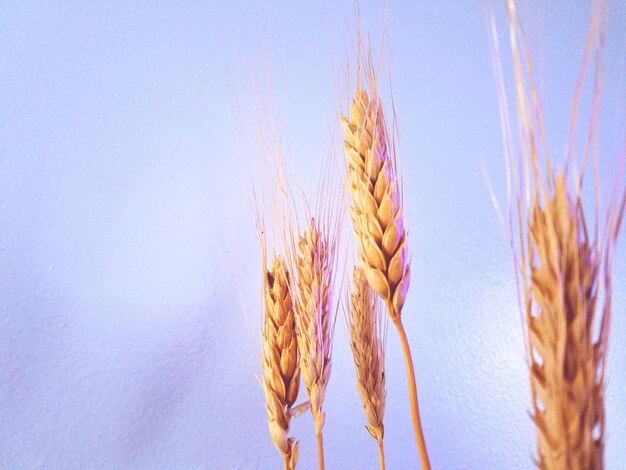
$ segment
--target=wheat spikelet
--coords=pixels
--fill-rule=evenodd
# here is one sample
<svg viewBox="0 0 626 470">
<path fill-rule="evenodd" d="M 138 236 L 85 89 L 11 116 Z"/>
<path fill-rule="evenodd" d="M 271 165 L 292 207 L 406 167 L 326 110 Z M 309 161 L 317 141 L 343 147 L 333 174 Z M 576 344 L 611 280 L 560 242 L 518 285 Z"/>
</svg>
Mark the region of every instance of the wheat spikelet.
<svg viewBox="0 0 626 470">
<path fill-rule="evenodd" d="M 296 261 L 298 276 L 297 290 L 296 315 L 298 345 L 301 356 L 300 363 L 302 378 L 310 399 L 310 408 L 314 421 L 318 443 L 319 461 L 320 468 L 324 469 L 322 431 L 325 420 L 323 404 L 332 366 L 331 356 L 334 326 L 332 306 L 333 267 L 334 247 L 326 233 L 317 226 L 316 221 L 312 218 L 308 227 L 300 238 L 297 247 Z"/>
<path fill-rule="evenodd" d="M 603 433 L 604 429 L 603 378 L 596 379 L 602 363 L 602 348 L 594 339 L 593 330 L 598 288 L 600 262 L 597 251 L 588 243 L 580 201 L 569 199 L 563 175 L 559 175 L 553 194 L 543 209 L 535 201 L 530 231 L 532 239 L 531 294 L 538 312 L 528 317 L 529 343 L 533 351 L 530 373 L 534 412 L 533 418 L 538 431 L 539 468 L 550 470 L 562 469 L 577 470 L 603 468 Z"/>
<path fill-rule="evenodd" d="M 297 442 L 288 436 L 293 407 L 298 395 L 300 376 L 299 358 L 296 335 L 295 318 L 289 287 L 290 283 L 289 274 L 283 261 L 276 256 L 270 270 L 266 272 L 263 283 L 264 301 L 264 319 L 262 333 L 262 346 L 263 354 L 262 369 L 263 383 L 270 435 L 277 449 L 284 457 L 286 469 L 294 469 L 297 461 Z"/>
<path fill-rule="evenodd" d="M 355 267 L 353 273 L 353 289 L 349 297 L 349 306 L 345 311 L 357 379 L 357 387 L 364 409 L 367 423 L 366 428 L 371 435 L 376 440 L 379 447 L 381 469 L 385 469 L 383 448 L 385 397 L 385 366 L 384 362 L 385 344 L 381 313 L 378 300 L 366 279 L 362 268 Z"/>
<path fill-rule="evenodd" d="M 364 89 L 358 88 L 349 110 L 349 119 L 341 116 L 345 137 L 344 147 L 347 160 L 347 184 L 353 204 L 349 207 L 353 229 L 359 248 L 358 256 L 366 276 L 371 286 L 388 305 L 390 316 L 394 319 L 400 316 L 410 281 L 410 272 L 406 242 L 406 233 L 403 222 L 402 202 L 400 197 L 396 172 L 395 158 L 389 152 L 386 126 L 382 106 L 376 93 L 370 98 Z"/>
</svg>

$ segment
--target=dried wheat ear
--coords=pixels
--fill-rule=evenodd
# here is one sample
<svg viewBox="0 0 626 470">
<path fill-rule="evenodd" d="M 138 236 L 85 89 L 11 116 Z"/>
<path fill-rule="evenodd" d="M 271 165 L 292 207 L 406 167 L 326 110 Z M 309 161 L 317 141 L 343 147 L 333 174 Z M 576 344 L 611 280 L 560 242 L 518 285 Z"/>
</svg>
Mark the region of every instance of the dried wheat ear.
<svg viewBox="0 0 626 470">
<path fill-rule="evenodd" d="M 353 229 L 359 248 L 358 254 L 361 265 L 371 286 L 387 304 L 392 319 L 400 316 L 410 281 L 410 270 L 408 259 L 402 207 L 397 180 L 395 160 L 389 153 L 387 131 L 381 103 L 377 96 L 370 98 L 365 90 L 358 89 L 349 111 L 349 118 L 341 117 L 345 138 L 344 146 L 347 159 L 347 183 L 353 204 L 349 208 Z"/>
<path fill-rule="evenodd" d="M 298 445 L 289 435 L 290 422 L 292 415 L 292 409 L 298 396 L 300 376 L 299 356 L 296 337 L 295 316 L 289 288 L 289 274 L 282 260 L 276 256 L 270 269 L 265 275 L 263 284 L 264 298 L 264 318 L 262 336 L 263 360 L 262 365 L 263 383 L 270 435 L 277 449 L 284 457 L 286 469 L 294 469 L 297 461 Z"/>
<path fill-rule="evenodd" d="M 358 257 L 368 283 L 384 302 L 401 341 L 407 374 L 412 421 L 422 469 L 431 469 L 420 418 L 417 389 L 413 364 L 409 343 L 401 319 L 401 315 L 410 282 L 410 268 L 407 245 L 407 235 L 404 225 L 402 194 L 396 166 L 395 154 L 391 148 L 382 104 L 376 92 L 374 72 L 369 72 L 367 76 L 372 97 L 362 87 L 358 87 L 349 109 L 348 118 L 340 116 L 345 138 L 344 147 L 346 158 L 346 183 L 352 203 L 349 207 L 353 230 L 358 248 Z"/>
<path fill-rule="evenodd" d="M 330 378 L 332 363 L 331 359 L 333 332 L 332 289 L 332 255 L 327 236 L 318 226 L 315 219 L 311 219 L 310 224 L 298 241 L 296 261 L 298 272 L 296 314 L 298 345 L 301 355 L 300 364 L 303 381 L 310 400 L 310 410 L 313 417 L 318 445 L 319 468 L 324 469 L 323 444 L 322 432 L 325 422 L 325 415 L 323 405 L 327 386 Z"/>
<path fill-rule="evenodd" d="M 353 284 L 352 291 L 349 297 L 349 304 L 345 311 L 357 379 L 356 387 L 359 393 L 367 421 L 366 428 L 378 444 L 381 469 L 385 469 L 383 448 L 384 426 L 384 417 L 386 393 L 385 388 L 385 340 L 384 321 L 380 307 L 379 301 L 366 279 L 362 268 L 355 267 L 353 273 Z"/>
<path fill-rule="evenodd" d="M 530 227 L 532 246 L 530 266 L 531 272 L 529 311 L 527 316 L 529 343 L 532 352 L 530 374 L 534 413 L 533 417 L 538 433 L 539 467 L 543 469 L 602 469 L 603 464 L 604 402 L 603 398 L 604 382 L 601 371 L 605 337 L 602 332 L 599 340 L 594 340 L 594 330 L 601 260 L 599 254 L 587 240 L 580 200 L 571 200 L 568 196 L 564 178 L 559 174 L 552 194 L 543 208 L 535 200 Z M 535 302 L 531 312 L 530 302 Z"/>
</svg>

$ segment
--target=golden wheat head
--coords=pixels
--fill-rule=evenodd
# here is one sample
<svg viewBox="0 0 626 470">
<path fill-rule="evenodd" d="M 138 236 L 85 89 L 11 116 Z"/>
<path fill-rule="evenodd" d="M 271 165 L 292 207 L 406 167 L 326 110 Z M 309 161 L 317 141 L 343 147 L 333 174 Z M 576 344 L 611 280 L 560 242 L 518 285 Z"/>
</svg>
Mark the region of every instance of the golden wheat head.
<svg viewBox="0 0 626 470">
<path fill-rule="evenodd" d="M 296 306 L 296 313 L 298 332 L 298 345 L 301 356 L 300 364 L 302 376 L 310 401 L 310 407 L 315 423 L 316 433 L 321 433 L 324 423 L 324 413 L 322 409 L 327 385 L 331 374 L 331 363 L 333 320 L 332 304 L 333 266 L 328 239 L 316 224 L 315 219 L 312 218 L 308 227 L 299 240 L 296 260 L 298 273 L 298 294 Z"/>
<path fill-rule="evenodd" d="M 349 304 L 346 310 L 346 315 L 357 380 L 357 387 L 364 409 L 367 423 L 366 429 L 381 446 L 384 435 L 385 385 L 385 366 L 384 362 L 385 342 L 382 316 L 379 302 L 375 294 L 369 285 L 361 267 L 355 267 L 353 273 L 353 286 Z"/>
<path fill-rule="evenodd" d="M 349 208 L 354 232 L 358 247 L 358 256 L 367 279 L 372 287 L 387 304 L 392 319 L 400 316 L 410 281 L 410 272 L 403 216 L 403 209 L 398 184 L 395 161 L 388 144 L 387 130 L 382 106 L 378 97 L 374 92 L 370 98 L 364 88 L 358 88 L 349 110 L 349 117 L 341 116 L 345 138 L 344 145 L 347 167 L 347 184 L 352 202 Z"/>
<path fill-rule="evenodd" d="M 491 17 L 492 42 L 505 146 L 509 211 L 508 236 L 517 273 L 519 299 L 524 320 L 533 412 L 532 416 L 537 432 L 537 467 L 546 470 L 600 470 L 604 468 L 604 445 L 605 423 L 604 401 L 606 362 L 611 314 L 612 278 L 612 260 L 626 201 L 621 170 L 607 211 L 606 227 L 600 231 L 601 217 L 599 210 L 598 106 L 593 105 L 581 159 L 576 154 L 579 99 L 588 63 L 595 63 L 593 102 L 599 105 L 601 96 L 602 52 L 606 6 L 602 0 L 594 4 L 571 115 L 564 170 L 554 170 L 547 148 L 541 105 L 533 74 L 533 63 L 521 23 L 516 0 L 507 0 L 506 4 L 513 65 L 520 135 L 519 151 L 514 143 L 510 128 L 507 100 L 498 49 L 498 36 L 493 13 Z M 594 230 L 588 231 L 582 197 L 586 163 L 594 158 L 595 185 Z M 517 233 L 512 232 L 516 217 Z"/>
<path fill-rule="evenodd" d="M 559 175 L 552 195 L 543 209 L 535 202 L 530 230 L 532 239 L 531 266 L 531 293 L 536 309 L 528 318 L 529 343 L 532 349 L 530 373 L 534 412 L 533 418 L 538 431 L 539 467 L 543 469 L 600 469 L 603 465 L 603 442 L 604 424 L 603 377 L 597 378 L 602 365 L 601 349 L 594 334 L 600 263 L 599 255 L 588 242 L 580 202 L 569 198 L 563 176 Z"/>
<path fill-rule="evenodd" d="M 289 463 L 290 468 L 295 468 L 297 457 L 297 444 L 288 436 L 293 406 L 298 396 L 300 377 L 299 357 L 296 334 L 295 316 L 289 288 L 290 283 L 289 274 L 283 261 L 276 256 L 270 270 L 266 272 L 263 283 L 264 299 L 264 319 L 262 333 L 262 342 L 263 358 L 262 365 L 263 383 L 270 435 L 277 449 Z"/>
</svg>

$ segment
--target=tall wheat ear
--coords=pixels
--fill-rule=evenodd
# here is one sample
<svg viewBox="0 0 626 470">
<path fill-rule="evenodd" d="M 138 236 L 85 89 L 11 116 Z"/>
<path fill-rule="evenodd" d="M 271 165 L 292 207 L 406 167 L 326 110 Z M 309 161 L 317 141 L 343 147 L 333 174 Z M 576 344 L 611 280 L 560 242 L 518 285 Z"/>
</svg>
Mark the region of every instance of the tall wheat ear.
<svg viewBox="0 0 626 470">
<path fill-rule="evenodd" d="M 602 52 L 605 11 L 604 1 L 594 2 L 588 36 L 574 99 L 564 170 L 554 170 L 547 151 L 541 106 L 534 80 L 532 58 L 523 34 L 516 1 L 508 0 L 506 4 L 515 79 L 515 86 L 520 134 L 517 158 L 512 135 L 494 17 L 491 11 L 492 43 L 504 136 L 508 194 L 508 233 L 515 266 L 526 342 L 526 357 L 529 369 L 533 419 L 537 436 L 537 467 L 544 470 L 603 470 L 604 463 L 606 363 L 611 315 L 612 279 L 612 260 L 626 204 L 623 171 L 626 154 L 622 155 L 617 181 L 602 230 L 599 197 L 599 177 L 595 170 L 594 229 L 590 236 L 586 222 L 582 188 L 586 164 L 592 153 L 596 171 L 599 165 L 598 146 L 598 123 L 602 76 Z M 575 154 L 578 101 L 589 60 L 592 56 L 596 65 L 590 120 L 580 166 Z"/>
<path fill-rule="evenodd" d="M 347 295 L 348 300 L 345 312 L 357 380 L 356 386 L 362 402 L 367 422 L 366 429 L 377 442 L 379 454 L 380 469 L 385 470 L 385 463 L 383 442 L 384 434 L 384 417 L 386 393 L 385 386 L 385 357 L 386 325 L 381 313 L 379 300 L 367 281 L 362 268 L 355 266 L 353 272 L 353 281 L 352 292 Z"/>
<path fill-rule="evenodd" d="M 307 228 L 297 242 L 295 261 L 298 275 L 297 287 L 296 318 L 298 345 L 301 355 L 300 364 L 302 377 L 310 400 L 310 409 L 314 421 L 318 452 L 318 461 L 320 470 L 324 469 L 323 429 L 325 422 L 325 415 L 323 405 L 332 367 L 332 346 L 334 333 L 335 315 L 332 298 L 333 294 L 336 244 L 331 235 L 327 232 L 328 226 L 319 226 L 315 218 L 311 218 Z"/>
<path fill-rule="evenodd" d="M 284 262 L 278 257 L 274 257 L 271 269 L 267 271 L 263 281 L 264 303 L 264 317 L 262 333 L 262 349 L 263 353 L 262 370 L 262 383 L 265 396 L 270 435 L 277 449 L 283 456 L 285 470 L 295 470 L 298 453 L 298 443 L 289 437 L 289 432 L 292 410 L 298 395 L 300 379 L 299 357 L 296 337 L 295 318 L 291 296 L 289 290 L 290 278 Z"/>
<path fill-rule="evenodd" d="M 297 274 L 292 262 L 292 237 L 297 221 L 294 215 L 294 208 L 291 190 L 285 171 L 283 152 L 273 124 L 273 117 L 263 112 L 259 121 L 261 157 L 261 166 L 258 176 L 261 181 L 253 186 L 251 203 L 255 216 L 256 231 L 261 252 L 262 266 L 261 286 L 262 310 L 261 338 L 262 342 L 261 373 L 261 384 L 264 392 L 270 437 L 275 446 L 283 457 L 285 470 L 294 470 L 298 460 L 299 441 L 289 435 L 292 418 L 296 418 L 309 408 L 308 400 L 295 406 L 300 388 L 301 371 L 300 364 L 301 355 L 298 347 L 295 280 Z M 268 265 L 268 241 L 272 256 Z M 255 187 L 263 190 L 258 193 Z"/>
<path fill-rule="evenodd" d="M 601 333 L 599 342 L 594 339 L 593 328 L 596 311 L 600 265 L 598 254 L 588 240 L 585 232 L 584 219 L 579 200 L 571 200 L 567 193 L 564 178 L 560 173 L 550 198 L 543 209 L 538 203 L 534 204 L 530 232 L 534 260 L 530 264 L 531 279 L 529 301 L 534 302 L 536 310 L 527 316 L 529 343 L 534 355 L 531 359 L 530 376 L 534 410 L 533 417 L 538 433 L 539 468 L 548 469 L 599 469 L 603 467 L 604 393 L 604 374 L 598 375 L 602 367 L 606 331 Z"/>
<path fill-rule="evenodd" d="M 402 344 L 407 372 L 412 420 L 422 468 L 429 469 L 430 465 L 420 418 L 414 368 L 407 337 L 401 319 L 401 315 L 410 282 L 410 270 L 407 243 L 407 235 L 404 223 L 402 189 L 398 176 L 394 149 L 390 144 L 382 103 L 377 93 L 376 78 L 370 63 L 371 57 L 365 60 L 367 85 L 362 84 L 361 76 L 347 116 L 340 116 L 345 138 L 344 145 L 346 160 L 346 183 L 352 202 L 349 208 L 353 230 L 357 244 L 359 260 L 369 284 L 385 303 Z"/>
</svg>

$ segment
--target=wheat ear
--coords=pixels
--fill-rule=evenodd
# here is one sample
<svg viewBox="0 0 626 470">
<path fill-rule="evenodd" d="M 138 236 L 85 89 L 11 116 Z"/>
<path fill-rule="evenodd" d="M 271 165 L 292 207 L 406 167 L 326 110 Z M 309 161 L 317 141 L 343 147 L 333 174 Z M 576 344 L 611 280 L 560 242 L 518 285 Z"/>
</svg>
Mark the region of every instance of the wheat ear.
<svg viewBox="0 0 626 470">
<path fill-rule="evenodd" d="M 541 107 L 534 80 L 532 58 L 522 31 L 516 1 L 506 0 L 508 23 L 515 78 L 515 90 L 520 133 L 519 154 L 517 158 L 510 128 L 507 100 L 498 48 L 498 36 L 494 18 L 491 13 L 492 44 L 503 128 L 509 204 L 508 236 L 517 273 L 518 291 L 525 328 L 534 424 L 537 432 L 537 467 L 546 470 L 603 470 L 605 420 L 604 403 L 606 362 L 611 315 L 612 279 L 612 259 L 626 203 L 626 192 L 623 187 L 623 154 L 615 188 L 609 207 L 604 235 L 600 235 L 598 133 L 602 76 L 602 51 L 606 6 L 604 2 L 595 2 L 573 104 L 564 171 L 554 172 L 547 149 Z M 588 61 L 594 55 L 595 75 L 590 120 L 580 168 L 575 152 L 577 145 L 576 130 L 579 99 Z M 585 166 L 593 153 L 595 180 L 594 230 L 589 236 L 583 207 L 582 190 Z M 513 233 L 514 217 L 517 223 L 517 235 Z"/>
<path fill-rule="evenodd" d="M 299 357 L 296 334 L 295 317 L 289 287 L 290 283 L 289 274 L 283 261 L 276 256 L 270 270 L 266 272 L 263 283 L 264 301 L 264 319 L 262 333 L 262 343 L 263 359 L 262 364 L 263 384 L 270 435 L 276 447 L 284 459 L 284 469 L 289 470 L 295 469 L 298 452 L 298 443 L 288 436 L 292 414 L 292 408 L 298 396 L 300 377 Z"/>
<path fill-rule="evenodd" d="M 318 447 L 319 468 L 324 469 L 323 435 L 322 433 L 325 420 L 323 404 L 331 372 L 331 359 L 334 325 L 332 307 L 333 263 L 332 258 L 334 250 L 324 232 L 316 225 L 316 221 L 312 218 L 308 227 L 299 240 L 296 258 L 298 277 L 297 289 L 296 316 L 298 345 L 301 355 L 300 364 L 303 381 L 310 399 L 310 409 L 313 416 Z"/>
<path fill-rule="evenodd" d="M 602 362 L 604 334 L 596 343 L 593 332 L 601 261 L 595 248 L 588 242 L 580 199 L 569 200 L 563 175 L 559 175 L 552 195 L 543 209 L 535 200 L 530 231 L 532 242 L 531 267 L 531 295 L 538 311 L 527 316 L 529 343 L 534 353 L 531 357 L 530 376 L 534 410 L 533 418 L 538 432 L 539 467 L 546 470 L 559 469 L 583 470 L 603 468 L 604 392 L 603 374 L 598 378 Z"/>
<path fill-rule="evenodd" d="M 386 392 L 385 387 L 385 334 L 379 301 L 366 279 L 362 268 L 355 267 L 353 273 L 353 287 L 352 292 L 349 296 L 349 305 L 345 311 L 357 379 L 356 385 L 364 408 L 367 423 L 366 428 L 370 434 L 377 442 L 379 453 L 380 469 L 384 470 L 385 466 L 383 442 L 384 432 L 384 416 Z"/>
<path fill-rule="evenodd" d="M 429 469 L 430 465 L 421 424 L 413 363 L 407 338 L 401 319 L 402 310 L 410 281 L 410 272 L 401 196 L 397 175 L 395 157 L 389 148 L 387 130 L 382 105 L 376 93 L 370 98 L 365 90 L 359 87 L 349 109 L 349 118 L 341 117 L 345 137 L 344 146 L 347 163 L 347 185 L 352 201 L 349 207 L 353 229 L 358 247 L 358 256 L 369 284 L 385 302 L 389 314 L 398 332 L 403 349 L 408 381 L 413 427 L 423 469 Z"/>
</svg>

